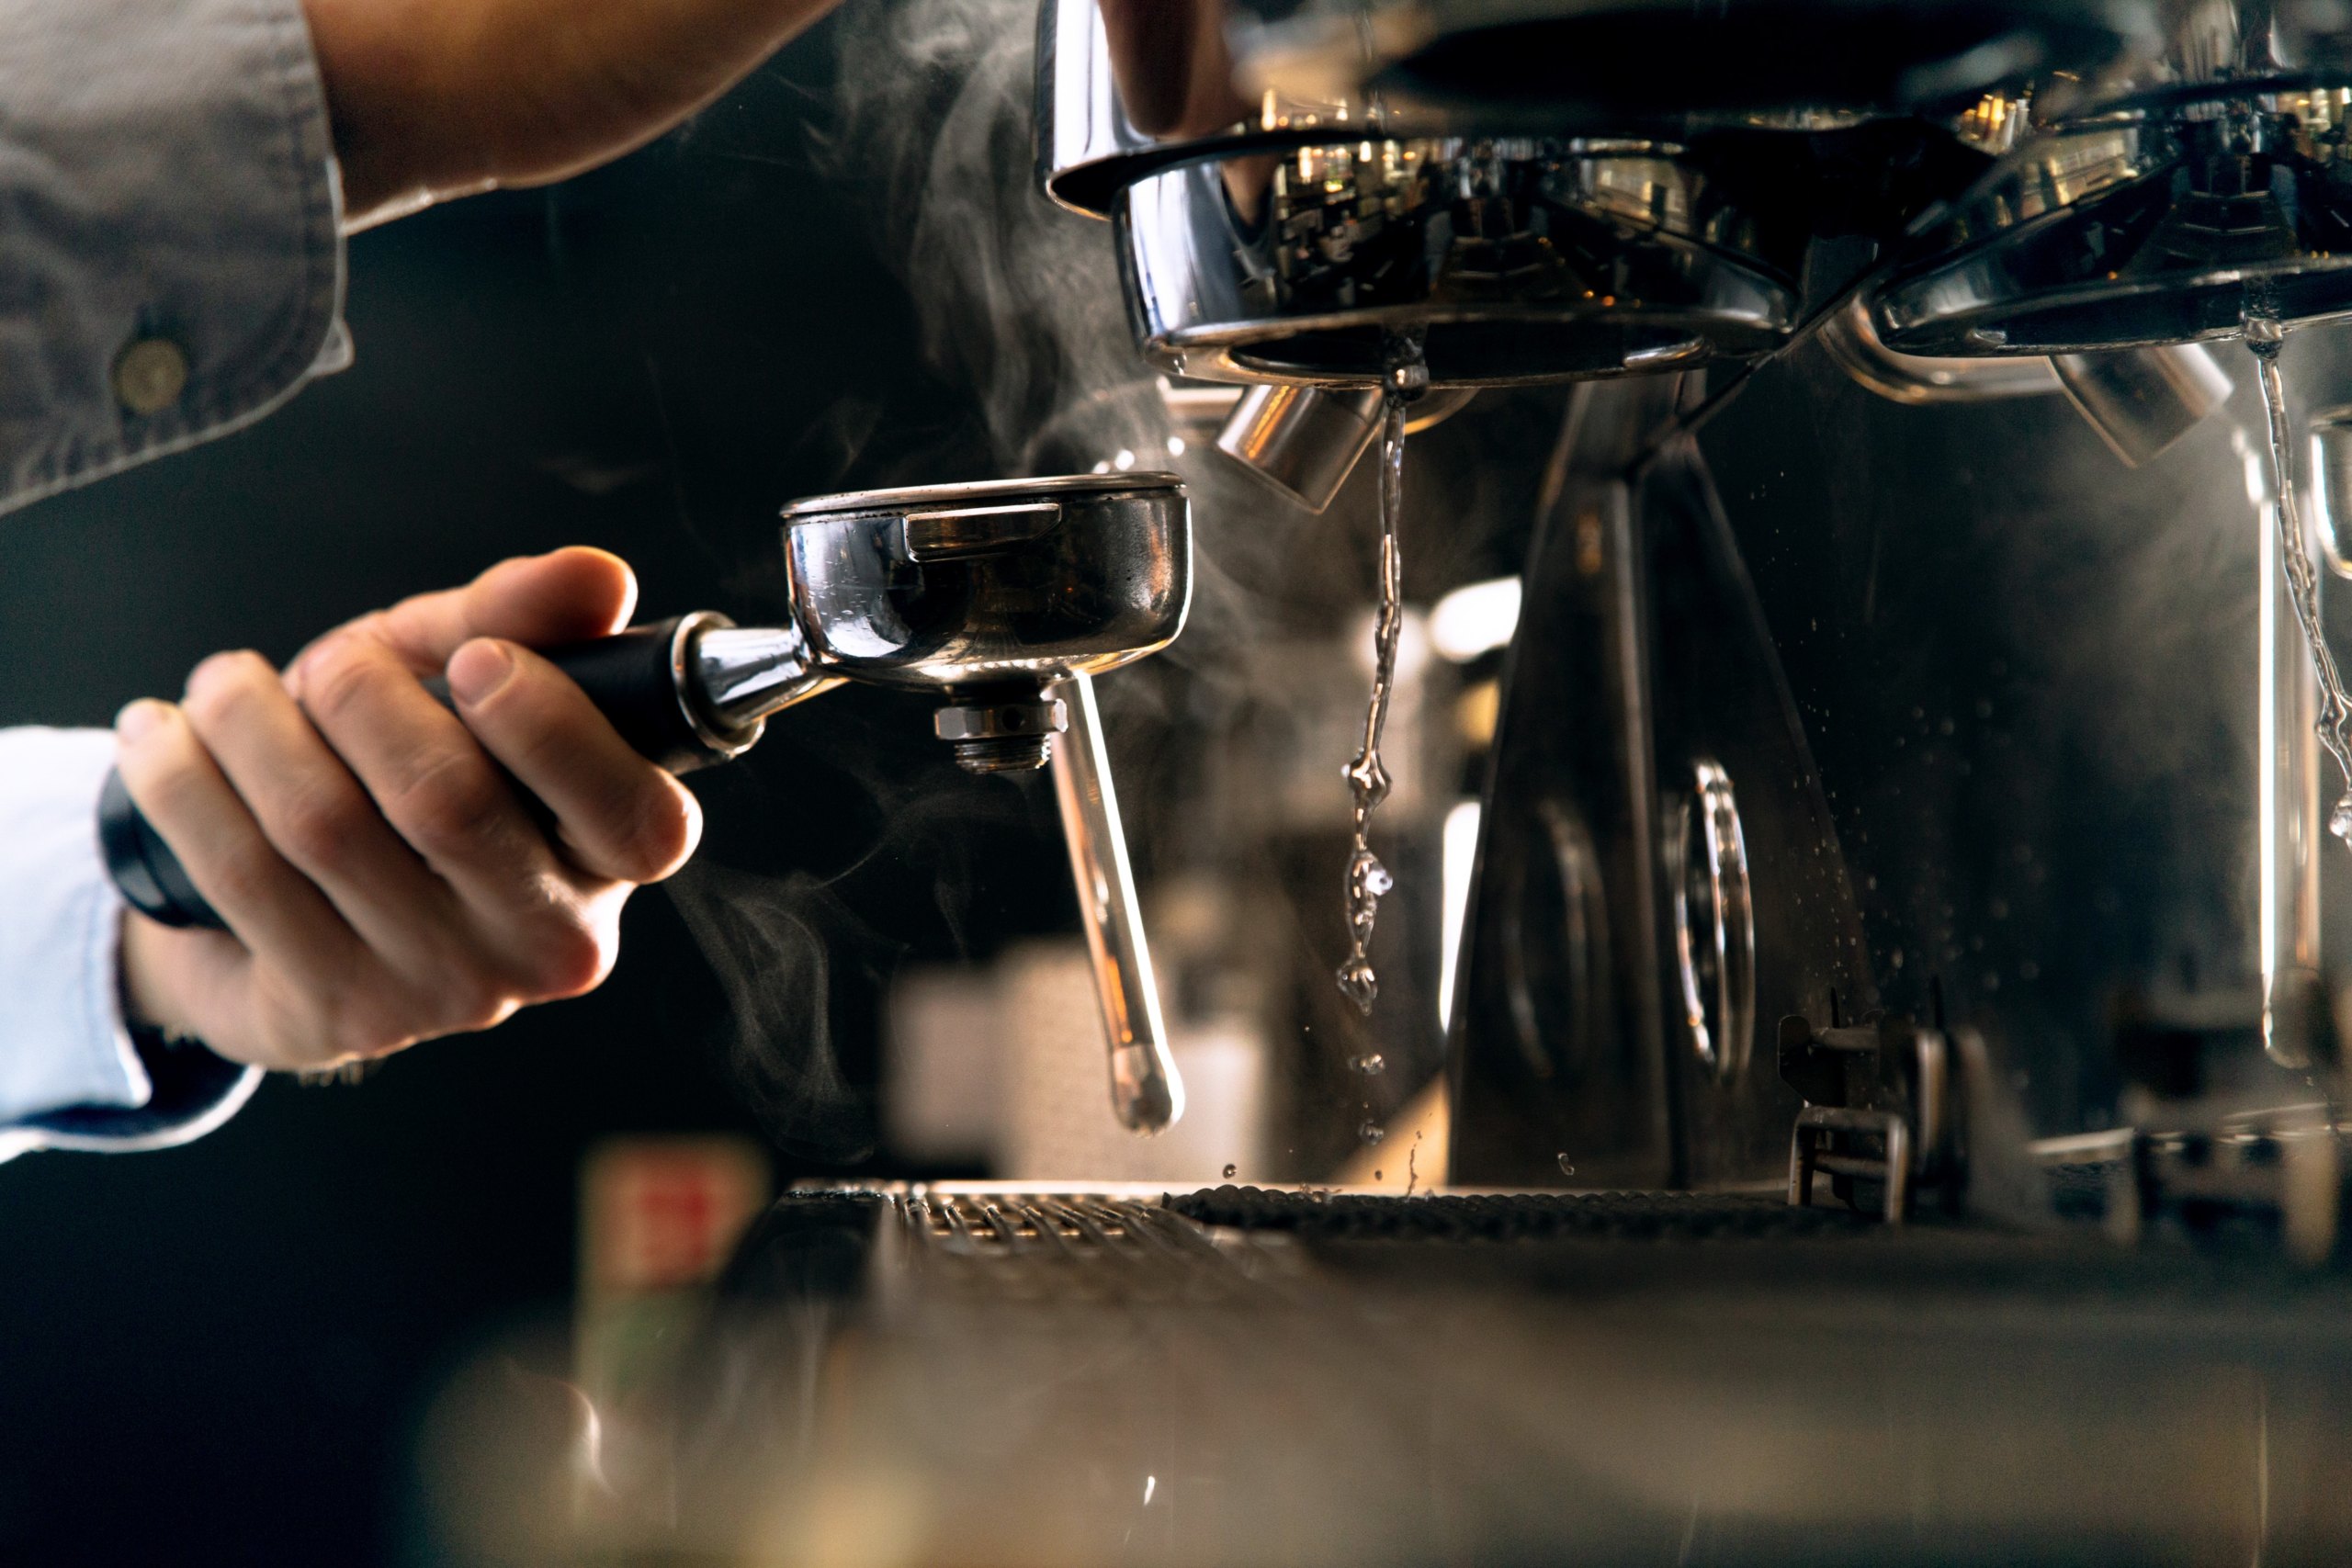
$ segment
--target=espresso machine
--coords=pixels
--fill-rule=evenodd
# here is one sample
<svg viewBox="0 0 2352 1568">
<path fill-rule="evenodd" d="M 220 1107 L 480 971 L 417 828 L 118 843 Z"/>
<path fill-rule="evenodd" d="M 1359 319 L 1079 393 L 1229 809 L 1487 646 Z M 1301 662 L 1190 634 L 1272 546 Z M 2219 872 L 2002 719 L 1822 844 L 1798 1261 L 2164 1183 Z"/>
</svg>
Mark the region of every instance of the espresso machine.
<svg viewBox="0 0 2352 1568">
<path fill-rule="evenodd" d="M 2278 1224 L 2292 1191 L 2304 1250 L 2335 1231 L 2335 1138 L 2317 1135 L 2334 1035 L 2321 942 L 2317 706 L 2278 548 L 2219 593 L 2194 560 L 2176 583 L 2052 581 L 2054 551 L 2111 552 L 2080 513 L 2039 524 L 2018 511 L 2144 487 L 2143 507 L 2177 510 L 2185 471 L 2235 488 L 2269 443 L 2258 417 L 2214 463 L 2215 418 L 2254 363 L 2228 339 L 2268 341 L 2352 309 L 2340 258 L 2343 32 L 2318 10 L 2222 6 L 1543 6 L 1187 7 L 1182 20 L 1070 0 L 1044 17 L 1037 117 L 1042 181 L 1056 200 L 1109 218 L 1139 347 L 1169 373 L 1252 386 L 1219 447 L 1281 477 L 1351 462 L 1394 344 L 1409 334 L 1437 389 L 1569 381 L 1577 387 L 1548 469 L 1491 770 L 1449 1053 L 1452 1179 L 1485 1186 L 1585 1180 L 1645 1189 L 1811 1188 L 1815 1172 L 1899 1221 L 1928 1187 L 1951 1206 L 2040 1207 L 2051 1168 L 2165 1208 L 2166 1175 L 2204 1203 L 2218 1179 L 2166 1152 L 2214 1131 L 2294 1152 L 2222 1183 Z M 1919 441 L 1984 440 L 2013 474 L 2038 468 L 2030 499 L 1988 493 L 1938 542 L 1903 536 L 1898 512 L 1951 497 L 1950 447 L 1898 474 L 1837 465 L 1818 429 L 1868 425 L 1881 463 Z M 2257 506 L 2213 491 L 2202 527 L 2261 542 Z M 2268 761 L 2200 755 L 2163 731 L 2198 722 Z M 2130 811 L 2163 818 L 2194 799 L 2228 830 L 2176 816 L 2111 846 Z M 2144 716 L 2095 699 L 2101 684 L 2172 693 Z M 2259 692 L 2212 689 L 2261 644 Z M 2075 743 L 2143 754 L 2068 773 Z M 2333 543 L 2324 498 L 2295 516 Z M 2025 675 L 2065 641 L 2076 666 Z"/>
<path fill-rule="evenodd" d="M 2337 833 L 2324 574 L 2352 576 L 2336 513 L 2352 475 L 2336 319 L 2352 315 L 2352 15 L 2291 0 L 1045 0 L 1035 56 L 1037 178 L 1054 202 L 1095 219 L 1142 357 L 1180 386 L 1241 386 L 1216 446 L 1313 507 L 1376 445 L 1411 485 L 1411 408 L 1531 384 L 1568 388 L 1554 439 L 1518 457 L 1542 478 L 1484 784 L 1445 1048 L 1445 1182 L 1406 1197 L 1322 1188 L 853 1184 L 788 1195 L 756 1228 L 637 1460 L 651 1482 L 575 1496 L 568 1520 L 618 1551 L 693 1549 L 718 1561 L 1906 1562 L 2339 1562 L 2352 1539 L 2352 1357 L 2344 1347 L 2343 977 L 2352 917 Z"/>
</svg>

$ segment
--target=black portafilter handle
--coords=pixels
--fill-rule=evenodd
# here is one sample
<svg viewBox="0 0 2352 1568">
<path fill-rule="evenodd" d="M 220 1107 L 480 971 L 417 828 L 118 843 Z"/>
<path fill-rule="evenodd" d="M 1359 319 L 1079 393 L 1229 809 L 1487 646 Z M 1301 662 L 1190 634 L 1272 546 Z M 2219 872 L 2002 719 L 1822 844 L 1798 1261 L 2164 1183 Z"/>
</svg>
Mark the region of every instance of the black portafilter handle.
<svg viewBox="0 0 2352 1568">
<path fill-rule="evenodd" d="M 716 613 L 701 612 L 622 631 L 613 636 L 540 651 L 576 682 L 634 750 L 675 774 L 728 760 L 748 747 L 761 734 L 761 721 L 729 729 L 708 712 L 699 689 L 694 657 L 701 632 L 731 624 Z M 225 929 L 225 924 L 193 885 L 175 853 L 137 808 L 116 769 L 105 780 L 98 808 L 99 838 L 109 874 L 130 906 L 164 925 Z M 454 707 L 446 681 L 435 676 L 423 683 L 438 701 Z"/>
</svg>

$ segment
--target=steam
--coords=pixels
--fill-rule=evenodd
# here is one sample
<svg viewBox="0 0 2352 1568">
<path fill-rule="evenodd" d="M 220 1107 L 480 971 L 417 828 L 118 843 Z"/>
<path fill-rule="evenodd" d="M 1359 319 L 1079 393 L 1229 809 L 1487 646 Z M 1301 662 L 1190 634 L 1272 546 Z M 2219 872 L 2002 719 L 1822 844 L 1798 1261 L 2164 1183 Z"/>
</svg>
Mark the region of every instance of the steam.
<svg viewBox="0 0 2352 1568">
<path fill-rule="evenodd" d="M 884 253 L 901 272 L 920 315 L 926 353 L 941 370 L 974 389 L 993 458 L 1009 473 L 1128 452 L 1165 451 L 1166 430 L 1153 379 L 1136 357 L 1125 321 L 1107 226 L 1055 209 L 1034 186 L 1035 0 L 871 0 L 846 7 L 840 21 L 839 139 L 827 160 L 839 175 L 875 194 Z"/>
<path fill-rule="evenodd" d="M 1233 712 L 1250 694 L 1238 653 L 1283 615 L 1265 586 L 1284 581 L 1301 526 L 1345 527 L 1342 513 L 1317 522 L 1203 446 L 1175 451 L 1156 372 L 1138 355 L 1125 310 L 1111 225 L 1060 209 L 1037 188 L 1034 140 L 1035 0 L 852 0 L 838 18 L 837 121 L 820 162 L 833 176 L 871 193 L 881 248 L 908 288 L 931 363 L 971 391 L 992 473 L 939 472 L 906 476 L 910 482 L 1091 470 L 1099 464 L 1178 471 L 1193 494 L 1194 603 L 1184 637 L 1149 663 L 1104 684 L 1103 700 L 1114 716 L 1131 716 L 1167 699 L 1163 686 L 1181 671 L 1194 716 Z"/>
<path fill-rule="evenodd" d="M 928 442 L 893 431 L 887 456 L 875 448 L 883 406 L 847 399 L 800 434 L 798 453 L 839 472 L 843 489 L 1119 468 L 1177 470 L 1194 499 L 1193 605 L 1185 635 L 1169 650 L 1107 681 L 1102 691 L 1131 796 L 1148 805 L 1153 775 L 1195 759 L 1170 755 L 1158 717 L 1182 705 L 1187 722 L 1217 726 L 1243 711 L 1253 694 L 1246 646 L 1286 617 L 1269 586 L 1289 579 L 1296 529 L 1311 520 L 1219 457 L 1174 443 L 1155 372 L 1137 355 L 1124 310 L 1111 226 L 1060 210 L 1037 190 L 1034 167 L 1035 0 L 852 0 L 835 21 L 838 74 L 829 123 L 813 130 L 817 167 L 859 197 L 880 254 L 903 282 L 930 368 L 970 398 L 971 421 Z M 883 974 L 905 946 L 864 922 L 848 898 L 854 877 L 930 874 L 937 913 L 958 949 L 980 886 L 969 848 L 982 818 L 1030 820 L 1029 793 L 958 775 L 945 761 L 911 773 L 888 771 L 865 755 L 854 725 L 831 762 L 858 771 L 887 828 L 850 868 L 826 882 L 806 874 L 775 878 L 701 862 L 669 884 L 676 905 L 723 985 L 734 1013 L 729 1050 L 734 1069 L 772 1133 L 789 1149 L 833 1162 L 862 1157 L 873 1147 L 872 1113 L 842 1062 L 865 1047 L 836 1006 Z M 1148 810 L 1130 821 L 1149 833 Z M 1338 513 L 1315 526 L 1346 526 Z"/>
<path fill-rule="evenodd" d="M 835 943 L 844 932 L 864 929 L 831 888 L 805 873 L 774 880 L 698 861 L 684 868 L 666 885 L 671 897 L 726 990 L 731 1012 L 729 1063 L 770 1134 L 793 1154 L 830 1162 L 854 1162 L 873 1152 L 872 1115 L 842 1070 L 832 1026 Z"/>
</svg>

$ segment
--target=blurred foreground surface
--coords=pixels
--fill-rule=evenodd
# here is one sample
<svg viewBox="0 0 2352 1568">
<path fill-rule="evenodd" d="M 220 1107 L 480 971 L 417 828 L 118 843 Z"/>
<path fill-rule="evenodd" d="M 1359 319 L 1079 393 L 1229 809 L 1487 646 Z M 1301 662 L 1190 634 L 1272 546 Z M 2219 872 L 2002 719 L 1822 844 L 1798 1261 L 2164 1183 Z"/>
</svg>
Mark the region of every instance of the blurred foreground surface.
<svg viewBox="0 0 2352 1568">
<path fill-rule="evenodd" d="M 2338 1562 L 2352 1547 L 2352 1355 L 2342 1334 L 2352 1278 L 2166 1245 L 2123 1252 L 2087 1235 L 2023 1236 L 1928 1224 L 1902 1230 L 1766 1198 L 1585 1194 L 1396 1198 L 1222 1188 L 1176 1198 L 1136 1189 L 1075 1193 L 984 1188 L 793 1193 L 752 1230 L 710 1323 L 667 1393 L 592 1413 L 548 1397 L 529 1407 L 494 1371 L 455 1385 L 433 1463 L 450 1540 L 482 1562 L 979 1564 L 1574 1562 L 1677 1564 Z"/>
</svg>

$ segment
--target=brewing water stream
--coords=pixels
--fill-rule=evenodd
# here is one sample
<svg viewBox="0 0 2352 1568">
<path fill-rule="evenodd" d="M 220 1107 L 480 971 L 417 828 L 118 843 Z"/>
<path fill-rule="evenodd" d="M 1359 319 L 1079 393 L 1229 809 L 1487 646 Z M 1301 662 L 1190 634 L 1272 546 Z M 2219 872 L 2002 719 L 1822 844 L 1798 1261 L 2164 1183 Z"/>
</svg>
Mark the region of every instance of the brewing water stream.
<svg viewBox="0 0 2352 1568">
<path fill-rule="evenodd" d="M 1350 953 L 1336 973 L 1340 989 L 1364 1015 L 1370 1015 L 1379 986 L 1368 953 L 1381 897 L 1393 888 L 1392 875 L 1369 847 L 1371 816 L 1388 795 L 1392 784 L 1381 758 L 1381 743 L 1393 691 L 1403 612 L 1399 536 L 1408 407 L 1428 384 L 1419 338 L 1399 335 L 1389 338 L 1385 349 L 1385 377 L 1379 478 L 1380 541 L 1378 612 L 1375 628 L 1374 666 L 1362 746 L 1345 770 L 1353 801 L 1351 848 L 1346 870 L 1346 908 L 1351 938 Z"/>
<path fill-rule="evenodd" d="M 2267 422 L 2272 485 L 2277 500 L 2277 524 L 2280 536 L 2280 557 L 2296 619 L 2320 688 L 2321 705 L 2315 728 L 2320 743 L 2334 761 L 2345 787 L 2330 814 L 2328 825 L 2332 834 L 2352 846 L 2352 740 L 2347 740 L 2347 726 L 2352 726 L 2352 704 L 2324 636 L 2320 617 L 2316 572 L 2312 564 L 2293 487 L 2289 427 L 2278 361 L 2283 335 L 2276 320 L 2248 313 L 2245 340 L 2256 359 Z"/>
</svg>

